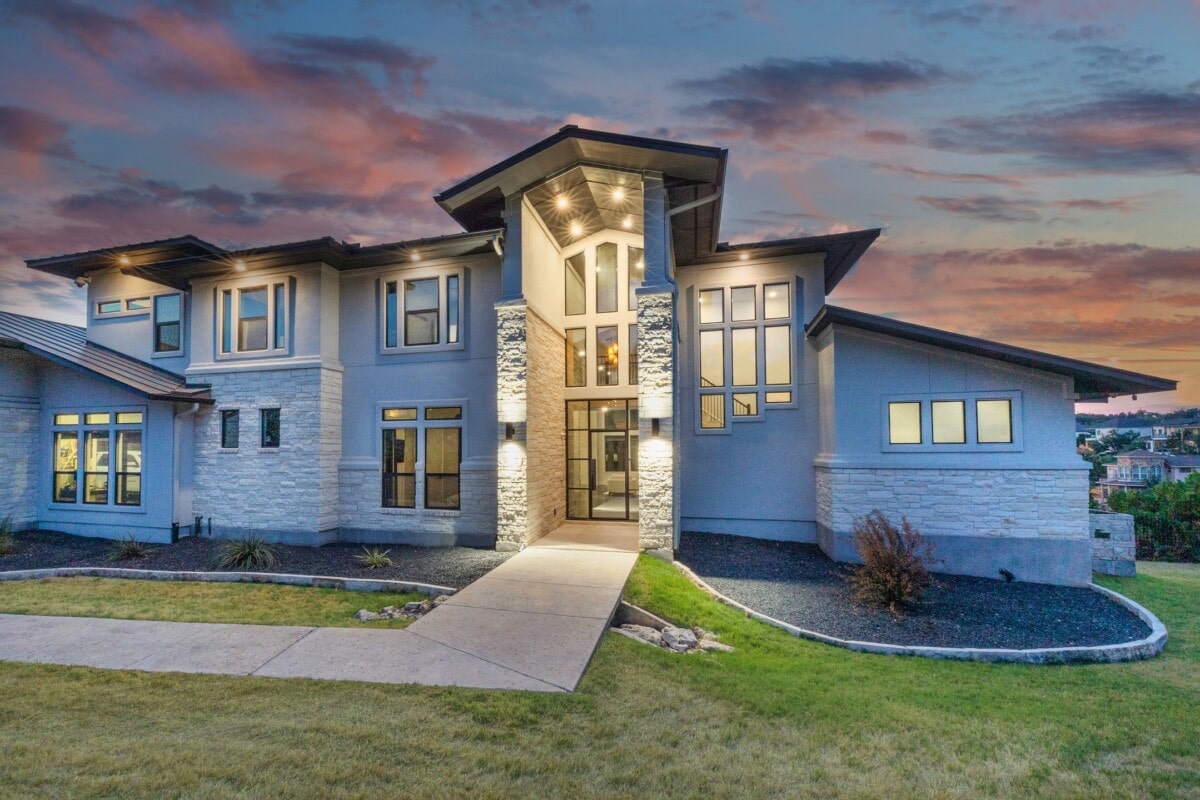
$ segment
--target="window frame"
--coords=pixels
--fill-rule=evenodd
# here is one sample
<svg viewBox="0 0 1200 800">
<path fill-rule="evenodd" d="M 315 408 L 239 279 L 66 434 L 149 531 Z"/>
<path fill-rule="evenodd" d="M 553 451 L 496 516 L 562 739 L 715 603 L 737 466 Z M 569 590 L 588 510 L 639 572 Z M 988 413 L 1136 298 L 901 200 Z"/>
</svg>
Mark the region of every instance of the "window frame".
<svg viewBox="0 0 1200 800">
<path fill-rule="evenodd" d="M 393 355 L 461 350 L 465 348 L 469 323 L 467 311 L 467 270 L 460 265 L 434 267 L 420 266 L 389 270 L 379 275 L 376 287 L 378 302 L 378 352 L 382 355 Z M 428 312 L 435 309 L 408 309 L 404 282 L 437 279 L 437 342 L 425 344 L 408 344 L 406 334 L 406 322 L 409 313 Z M 389 288 L 395 285 L 396 340 L 394 345 L 388 343 L 389 303 Z M 457 279 L 456 317 L 449 312 L 450 278 Z M 456 341 L 451 341 L 451 316 L 457 326 Z"/>
<path fill-rule="evenodd" d="M 182 356 L 186 350 L 185 336 L 186 332 L 185 321 L 186 295 L 182 292 L 168 292 L 151 296 L 150 301 L 151 337 L 151 347 L 152 357 L 167 358 L 174 358 Z M 174 322 L 160 322 L 158 307 L 160 299 L 175 296 L 179 298 L 179 319 Z M 159 349 L 159 332 L 161 327 L 167 325 L 177 325 L 179 330 L 178 338 L 179 346 L 175 349 Z"/>
<path fill-rule="evenodd" d="M 462 482 L 464 454 L 468 452 L 470 401 L 466 398 L 379 401 L 375 405 L 375 464 L 380 474 L 378 508 L 382 513 L 441 516 L 459 516 L 462 512 Z M 459 505 L 454 508 L 428 506 L 428 474 L 426 464 L 426 431 L 431 428 L 459 428 Z M 386 473 L 383 468 L 383 432 L 390 429 L 414 429 L 416 433 L 416 458 L 414 462 L 414 506 L 383 506 L 386 475 L 407 473 Z M 460 413 L 458 419 L 427 419 L 429 408 L 459 407 Z M 393 408 L 413 409 L 414 419 L 384 420 L 385 409 Z M 451 473 L 434 473 L 435 477 L 448 475 Z"/>
<path fill-rule="evenodd" d="M 277 450 L 281 447 L 282 439 L 282 423 L 281 406 L 259 407 L 260 439 L 259 449 Z M 274 414 L 275 437 L 273 442 L 268 441 L 268 416 Z"/>
<path fill-rule="evenodd" d="M 1024 450 L 1023 431 L 1023 394 L 1022 390 L 982 391 L 889 394 L 880 396 L 880 450 L 885 453 L 969 453 L 992 452 L 1020 452 Z M 979 443 L 978 438 L 976 400 L 1008 400 L 1010 405 L 1010 420 L 1012 427 L 1012 441 L 1005 443 Z M 966 441 L 962 443 L 933 443 L 932 403 L 936 401 L 961 401 L 964 405 L 965 421 L 964 436 Z M 889 404 L 893 402 L 919 402 L 922 431 L 922 444 L 895 444 L 890 444 Z"/>
<path fill-rule="evenodd" d="M 136 474 L 143 478 L 147 475 L 146 456 L 148 410 L 146 406 L 124 406 L 79 406 L 51 409 L 47 415 L 50 452 L 47 464 L 49 468 L 41 472 L 48 477 L 49 498 L 45 508 L 52 510 L 72 510 L 88 512 L 147 514 L 145 485 L 139 488 L 137 504 L 120 502 L 119 494 L 121 477 Z M 139 471 L 135 473 L 122 470 L 117 462 L 118 446 L 121 433 L 135 431 L 139 434 Z M 104 472 L 86 470 L 86 443 L 89 433 L 102 433 L 107 440 L 107 461 Z M 73 470 L 59 470 L 56 449 L 62 435 L 75 436 L 75 466 Z M 86 499 L 87 475 L 105 475 L 105 503 L 91 502 Z M 73 475 L 75 480 L 74 501 L 59 500 L 56 489 L 58 475 Z M 87 423 L 86 418 L 90 415 L 105 414 L 109 420 L 105 423 Z M 136 413 L 140 415 L 138 422 L 119 422 L 120 416 Z M 59 424 L 58 418 L 64 415 L 75 415 L 75 422 Z"/>
<path fill-rule="evenodd" d="M 240 446 L 240 408 L 224 408 L 219 410 L 218 417 L 219 426 L 218 430 L 219 448 L 224 451 L 237 451 Z M 227 430 L 227 420 L 231 418 L 236 419 L 236 427 L 234 432 L 232 446 L 226 436 Z"/>
<path fill-rule="evenodd" d="M 249 276 L 233 282 L 220 283 L 213 287 L 215 328 L 214 333 L 214 354 L 217 361 L 275 358 L 291 355 L 293 323 L 291 311 L 294 306 L 295 280 L 292 274 L 268 273 Z M 241 319 L 241 294 L 259 289 L 265 292 L 266 313 L 265 322 L 265 349 L 242 349 L 240 325 Z M 279 308 L 280 295 L 278 288 L 282 284 L 282 289 L 282 342 L 276 334 L 280 331 Z M 227 310 L 225 295 L 228 291 L 230 296 Z M 228 332 L 229 350 L 224 348 Z"/>
</svg>

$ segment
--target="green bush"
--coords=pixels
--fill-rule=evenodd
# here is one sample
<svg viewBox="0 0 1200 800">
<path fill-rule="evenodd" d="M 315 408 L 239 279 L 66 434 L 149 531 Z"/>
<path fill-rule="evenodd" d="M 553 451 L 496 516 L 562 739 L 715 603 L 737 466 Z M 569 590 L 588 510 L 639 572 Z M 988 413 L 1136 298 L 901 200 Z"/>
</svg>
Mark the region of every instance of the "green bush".
<svg viewBox="0 0 1200 800">
<path fill-rule="evenodd" d="M 111 561 L 118 561 L 138 559 L 146 557 L 149 553 L 149 548 L 144 544 L 136 540 L 136 539 L 131 533 L 117 541 L 112 547 L 110 551 L 109 557 Z"/>
<path fill-rule="evenodd" d="M 367 569 L 378 569 L 392 566 L 393 563 L 389 556 L 390 550 L 370 549 L 363 547 L 363 553 L 356 557 L 358 562 Z"/>
<path fill-rule="evenodd" d="M 10 515 L 0 519 L 0 556 L 10 555 L 15 552 L 15 546 L 13 540 L 13 524 Z"/>
<path fill-rule="evenodd" d="M 874 605 L 886 607 L 894 613 L 898 613 L 900 608 L 917 600 L 933 581 L 926 565 L 933 562 L 933 546 L 902 516 L 899 529 L 878 510 L 874 510 L 864 518 L 856 520 L 853 529 L 853 542 L 864 563 L 848 578 L 858 600 Z"/>
<path fill-rule="evenodd" d="M 219 550 L 216 565 L 219 569 L 228 570 L 253 570 L 264 569 L 272 566 L 278 561 L 273 550 L 264 539 L 252 536 L 242 539 L 228 540 L 222 544 Z"/>
<path fill-rule="evenodd" d="M 1116 492 L 1108 498 L 1108 506 L 1111 511 L 1130 514 L 1134 517 L 1138 559 L 1148 560 L 1183 561 L 1191 562 L 1200 561 L 1200 473 L 1193 473 L 1183 482 L 1159 482 L 1142 491 Z"/>
</svg>

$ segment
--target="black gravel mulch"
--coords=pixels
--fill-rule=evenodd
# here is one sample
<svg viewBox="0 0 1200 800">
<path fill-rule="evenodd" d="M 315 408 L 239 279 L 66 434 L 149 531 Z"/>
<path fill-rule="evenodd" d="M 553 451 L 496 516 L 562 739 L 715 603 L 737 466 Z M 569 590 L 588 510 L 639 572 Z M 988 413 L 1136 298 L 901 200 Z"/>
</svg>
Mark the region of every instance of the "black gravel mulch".
<svg viewBox="0 0 1200 800">
<path fill-rule="evenodd" d="M 422 547 L 407 545 L 366 545 L 388 551 L 394 566 L 371 570 L 362 567 L 355 558 L 363 552 L 364 544 L 336 543 L 319 547 L 271 544 L 278 562 L 267 571 L 278 573 L 399 580 L 462 588 L 509 558 L 513 554 L 490 550 L 459 547 Z M 15 553 L 0 557 L 0 571 L 61 567 L 95 566 L 166 570 L 213 571 L 222 541 L 200 537 L 186 537 L 176 544 L 148 545 L 150 552 L 145 558 L 113 562 L 108 558 L 114 544 L 111 540 L 79 536 L 49 531 L 25 531 L 14 534 Z"/>
<path fill-rule="evenodd" d="M 849 568 L 829 560 L 816 545 L 713 534 L 683 533 L 677 557 L 716 590 L 764 614 L 813 631 L 845 639 L 906 645 L 1021 649 L 1115 644 L 1147 637 L 1149 627 L 1120 605 L 1091 589 L 938 574 L 921 601 L 898 618 L 886 610 L 866 606 L 855 600 L 843 577 Z"/>
</svg>

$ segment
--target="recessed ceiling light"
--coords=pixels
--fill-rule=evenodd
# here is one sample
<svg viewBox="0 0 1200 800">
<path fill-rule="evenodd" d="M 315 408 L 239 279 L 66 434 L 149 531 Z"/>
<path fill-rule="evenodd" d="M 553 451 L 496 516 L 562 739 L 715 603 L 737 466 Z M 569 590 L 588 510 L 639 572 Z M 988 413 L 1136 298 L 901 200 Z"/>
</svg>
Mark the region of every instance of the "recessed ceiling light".
<svg viewBox="0 0 1200 800">
<path fill-rule="evenodd" d="M 419 262 L 421 259 L 421 255 L 417 252 L 413 252 L 410 256 L 410 260 L 414 262 Z"/>
<path fill-rule="evenodd" d="M 130 258 L 126 254 L 121 254 L 118 258 L 118 262 L 122 265 L 130 265 Z"/>
<path fill-rule="evenodd" d="M 582 226 L 578 223 L 573 223 L 570 227 L 570 231 L 572 235 L 579 236 L 582 232 Z"/>
<path fill-rule="evenodd" d="M 566 209 L 569 203 L 567 197 L 564 195 L 559 195 L 556 199 L 555 203 L 557 208 L 562 209 Z"/>
<path fill-rule="evenodd" d="M 236 271 L 242 272 L 246 270 L 246 264 L 241 260 L 236 261 L 234 266 Z"/>
<path fill-rule="evenodd" d="M 644 269 L 644 259 L 640 259 L 636 262 L 635 267 L 638 271 Z"/>
<path fill-rule="evenodd" d="M 749 260 L 750 256 L 751 255 L 747 252 L 742 252 L 739 257 L 740 257 L 740 260 L 744 261 Z"/>
<path fill-rule="evenodd" d="M 619 202 L 624 200 L 625 196 L 624 190 L 619 187 L 614 189 L 612 195 L 613 199 Z"/>
<path fill-rule="evenodd" d="M 627 229 L 632 228 L 633 220 L 631 216 L 627 216 L 622 223 L 622 227 Z"/>
</svg>

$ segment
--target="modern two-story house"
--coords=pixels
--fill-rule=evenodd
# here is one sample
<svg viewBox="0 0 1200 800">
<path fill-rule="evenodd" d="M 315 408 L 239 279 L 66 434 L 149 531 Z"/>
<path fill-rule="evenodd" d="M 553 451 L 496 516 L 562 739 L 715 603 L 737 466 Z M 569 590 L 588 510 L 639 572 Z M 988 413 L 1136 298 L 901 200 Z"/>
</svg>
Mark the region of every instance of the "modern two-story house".
<svg viewBox="0 0 1200 800">
<path fill-rule="evenodd" d="M 684 530 L 817 542 L 832 558 L 853 561 L 852 522 L 874 509 L 908 518 L 934 543 L 941 570 L 994 577 L 1002 566 L 1026 580 L 1079 584 L 1090 580 L 1086 463 L 1074 452 L 1074 402 L 1174 388 L 1174 382 L 829 306 L 825 300 L 880 234 L 872 230 L 730 246 L 718 241 L 727 150 L 569 127 L 441 193 L 434 199 L 466 232 L 368 247 L 324 239 L 232 251 L 190 236 L 29 261 L 27 266 L 88 287 L 86 328 L 0 313 L 0 512 L 26 525 L 81 534 L 166 541 L 175 530 L 318 544 L 336 540 L 519 548 L 572 519 L 635 524 L 642 550 L 669 556 Z"/>
</svg>

